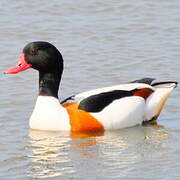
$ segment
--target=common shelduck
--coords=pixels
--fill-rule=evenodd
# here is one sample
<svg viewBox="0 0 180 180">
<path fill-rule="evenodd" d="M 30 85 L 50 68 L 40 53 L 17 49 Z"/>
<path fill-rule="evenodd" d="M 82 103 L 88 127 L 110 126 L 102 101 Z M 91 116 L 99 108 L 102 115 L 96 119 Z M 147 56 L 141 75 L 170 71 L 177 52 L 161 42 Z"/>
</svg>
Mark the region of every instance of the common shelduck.
<svg viewBox="0 0 180 180">
<path fill-rule="evenodd" d="M 39 95 L 37 99 L 35 107 L 29 121 L 30 128 L 40 130 L 58 131 L 67 130 L 75 132 L 90 132 L 119 129 L 134 126 L 149 121 L 155 121 L 158 117 L 166 101 L 173 89 L 177 86 L 177 82 L 171 81 L 153 83 L 153 78 L 146 78 L 134 81 L 129 83 L 87 91 L 70 97 L 60 103 L 58 96 L 58 91 L 63 69 L 63 59 L 61 54 L 55 46 L 47 42 L 39 41 L 27 44 L 24 48 L 22 53 L 20 54 L 18 63 L 14 66 L 5 71 L 5 74 L 14 74 L 25 70 L 31 68 L 35 69 L 39 71 Z"/>
</svg>

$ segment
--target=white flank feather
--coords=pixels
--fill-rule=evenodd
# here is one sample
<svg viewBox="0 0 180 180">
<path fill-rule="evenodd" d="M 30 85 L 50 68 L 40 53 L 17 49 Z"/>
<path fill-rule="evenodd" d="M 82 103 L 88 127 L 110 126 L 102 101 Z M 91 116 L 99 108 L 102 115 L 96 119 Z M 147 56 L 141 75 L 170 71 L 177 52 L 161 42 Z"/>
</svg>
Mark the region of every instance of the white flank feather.
<svg viewBox="0 0 180 180">
<path fill-rule="evenodd" d="M 119 129 L 134 126 L 142 123 L 145 111 L 145 100 L 142 98 L 137 96 L 133 96 L 131 97 L 127 97 L 117 100 L 113 101 L 111 104 L 104 108 L 101 112 L 95 113 L 90 113 L 104 125 L 105 129 L 113 130 L 114 129 Z"/>
</svg>

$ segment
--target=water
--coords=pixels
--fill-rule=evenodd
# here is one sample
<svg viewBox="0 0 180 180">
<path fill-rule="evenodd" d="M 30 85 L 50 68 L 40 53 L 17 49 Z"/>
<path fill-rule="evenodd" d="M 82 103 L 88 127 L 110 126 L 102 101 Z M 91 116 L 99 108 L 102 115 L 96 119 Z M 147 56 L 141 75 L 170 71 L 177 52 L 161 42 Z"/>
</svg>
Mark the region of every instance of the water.
<svg viewBox="0 0 180 180">
<path fill-rule="evenodd" d="M 117 84 L 145 77 L 153 77 L 159 80 L 179 80 L 180 38 L 180 18 L 179 14 L 180 4 L 179 0 L 167 1 L 154 0 L 150 1 L 137 0 L 107 1 L 94 0 L 90 1 L 76 0 L 67 0 L 22 1 L 0 0 L 0 40 L 0 54 L 1 58 L 0 65 L 0 82 L 1 86 L 0 93 L 0 179 L 72 179 L 144 179 L 148 180 L 161 179 L 166 180 L 179 179 L 180 173 L 180 115 L 179 86 L 173 93 L 159 119 L 159 127 L 143 127 L 139 126 L 118 131 L 108 132 L 101 134 L 71 134 L 67 132 L 54 133 L 28 130 L 28 119 L 31 113 L 37 96 L 38 80 L 37 72 L 31 70 L 15 75 L 3 75 L 2 72 L 17 62 L 18 55 L 26 43 L 37 40 L 46 40 L 56 45 L 63 55 L 65 63 L 65 68 L 59 94 L 61 99 L 78 92 L 95 88 Z"/>
</svg>

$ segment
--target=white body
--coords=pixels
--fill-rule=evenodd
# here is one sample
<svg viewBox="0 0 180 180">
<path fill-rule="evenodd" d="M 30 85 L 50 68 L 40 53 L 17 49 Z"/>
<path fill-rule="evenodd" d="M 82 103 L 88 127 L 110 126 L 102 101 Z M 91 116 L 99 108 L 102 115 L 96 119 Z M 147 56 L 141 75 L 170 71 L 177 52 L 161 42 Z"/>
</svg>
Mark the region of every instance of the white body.
<svg viewBox="0 0 180 180">
<path fill-rule="evenodd" d="M 66 109 L 61 106 L 58 99 L 50 96 L 39 96 L 37 99 L 35 107 L 29 121 L 29 124 L 30 128 L 34 129 L 43 130 L 55 131 L 70 130 L 70 126 L 68 113 L 67 113 Z"/>
<path fill-rule="evenodd" d="M 105 92 L 116 90 L 132 90 L 138 88 L 138 89 L 143 88 L 149 88 L 155 91 L 150 96 L 146 101 L 144 98 L 137 96 L 132 96 L 119 99 L 115 100 L 101 111 L 96 113 L 89 113 L 94 117 L 103 124 L 104 128 L 111 130 L 124 128 L 134 126 L 143 122 L 143 121 L 150 120 L 154 117 L 159 116 L 165 102 L 172 91 L 175 88 L 176 84 L 172 82 L 169 86 L 163 87 L 155 88 L 149 85 L 142 83 L 130 83 L 126 84 L 97 89 L 78 94 L 74 98 L 74 102 L 79 102 L 85 98 L 89 97 L 89 96 Z M 59 102 L 56 98 L 48 96 L 39 96 L 36 103 L 35 107 L 29 122 L 30 128 L 34 129 L 54 131 L 71 130 L 70 123 L 70 119 L 68 114 L 66 110 Z"/>
<path fill-rule="evenodd" d="M 120 129 L 129 127 L 134 126 L 138 124 L 141 124 L 144 118 L 145 108 L 145 101 L 143 98 L 136 96 L 132 96 L 134 97 L 127 97 L 117 100 L 116 100 L 108 106 L 104 108 L 101 112 L 95 113 L 91 113 L 92 115 L 102 123 L 105 129 L 113 130 L 114 129 Z"/>
</svg>

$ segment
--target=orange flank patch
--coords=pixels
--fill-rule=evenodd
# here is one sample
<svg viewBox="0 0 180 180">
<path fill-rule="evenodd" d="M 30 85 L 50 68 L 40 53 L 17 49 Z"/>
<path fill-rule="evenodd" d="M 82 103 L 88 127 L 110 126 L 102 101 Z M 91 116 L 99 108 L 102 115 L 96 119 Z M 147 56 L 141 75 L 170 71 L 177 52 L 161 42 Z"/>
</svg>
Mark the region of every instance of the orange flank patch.
<svg viewBox="0 0 180 180">
<path fill-rule="evenodd" d="M 148 88 L 144 88 L 142 89 L 138 89 L 134 92 L 133 96 L 139 96 L 145 98 L 143 99 L 147 99 L 154 91 L 152 89 Z"/>
<path fill-rule="evenodd" d="M 66 103 L 62 105 L 66 108 L 70 118 L 71 130 L 71 131 L 76 132 L 91 132 L 104 131 L 104 127 L 103 126 L 100 122 L 87 112 L 79 109 L 78 108 L 79 103 Z"/>
</svg>

